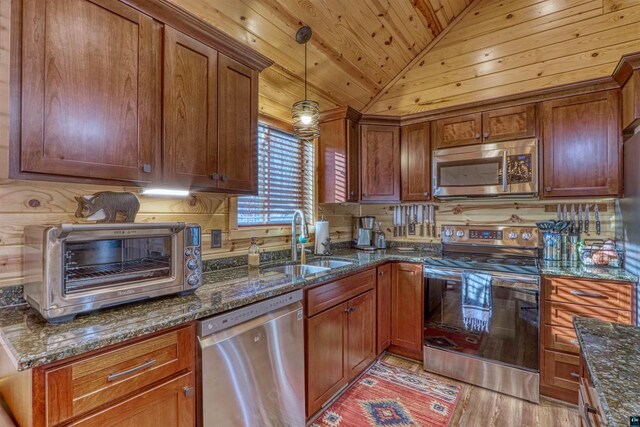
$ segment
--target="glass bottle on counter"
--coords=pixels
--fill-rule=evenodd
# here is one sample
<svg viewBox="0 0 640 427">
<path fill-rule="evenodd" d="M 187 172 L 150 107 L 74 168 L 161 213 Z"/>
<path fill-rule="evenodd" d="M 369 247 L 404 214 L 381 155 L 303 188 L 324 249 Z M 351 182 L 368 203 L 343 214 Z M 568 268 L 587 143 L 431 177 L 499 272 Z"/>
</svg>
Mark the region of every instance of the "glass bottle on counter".
<svg viewBox="0 0 640 427">
<path fill-rule="evenodd" d="M 248 263 L 249 267 L 253 268 L 255 267 L 259 267 L 260 262 L 259 247 L 257 243 L 257 239 L 254 237 L 251 238 L 251 243 L 248 250 Z"/>
</svg>

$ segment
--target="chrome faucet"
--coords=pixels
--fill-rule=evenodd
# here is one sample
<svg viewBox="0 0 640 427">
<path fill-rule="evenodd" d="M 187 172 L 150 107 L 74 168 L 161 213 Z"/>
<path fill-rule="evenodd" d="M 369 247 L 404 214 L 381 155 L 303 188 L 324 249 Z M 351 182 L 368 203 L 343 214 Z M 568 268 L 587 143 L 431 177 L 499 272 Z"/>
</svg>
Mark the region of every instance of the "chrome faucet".
<svg viewBox="0 0 640 427">
<path fill-rule="evenodd" d="M 298 261 L 298 255 L 297 248 L 298 240 L 296 232 L 296 220 L 299 215 L 301 227 L 300 234 L 303 238 L 308 238 L 308 229 L 303 211 L 299 210 L 295 210 L 293 214 L 291 225 L 292 230 L 291 243 L 291 255 L 293 263 Z M 304 251 L 304 246 L 302 250 Z"/>
</svg>

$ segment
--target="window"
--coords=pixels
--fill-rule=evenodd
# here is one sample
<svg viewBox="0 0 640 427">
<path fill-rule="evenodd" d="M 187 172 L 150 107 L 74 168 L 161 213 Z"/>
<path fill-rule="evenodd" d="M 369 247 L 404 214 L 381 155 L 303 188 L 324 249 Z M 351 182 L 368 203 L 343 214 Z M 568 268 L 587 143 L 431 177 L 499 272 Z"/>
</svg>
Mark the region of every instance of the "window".
<svg viewBox="0 0 640 427">
<path fill-rule="evenodd" d="M 292 134 L 259 123 L 258 130 L 258 196 L 238 196 L 238 226 L 276 225 L 290 223 L 293 211 L 297 209 L 304 210 L 308 223 L 312 223 L 313 203 L 313 146 L 311 141 L 300 141 Z"/>
</svg>

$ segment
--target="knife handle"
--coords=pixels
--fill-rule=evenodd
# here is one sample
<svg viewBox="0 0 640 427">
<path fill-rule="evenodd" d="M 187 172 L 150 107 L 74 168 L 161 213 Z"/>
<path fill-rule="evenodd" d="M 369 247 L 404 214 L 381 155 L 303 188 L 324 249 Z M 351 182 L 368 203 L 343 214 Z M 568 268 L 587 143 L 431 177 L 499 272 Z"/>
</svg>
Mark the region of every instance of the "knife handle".
<svg viewBox="0 0 640 427">
<path fill-rule="evenodd" d="M 585 222 L 585 233 L 589 233 L 590 223 L 589 219 L 586 219 Z"/>
<path fill-rule="evenodd" d="M 579 220 L 578 223 L 578 233 L 581 233 L 583 228 L 583 220 Z"/>
<path fill-rule="evenodd" d="M 597 220 L 596 223 L 596 234 L 599 235 L 601 234 L 601 224 L 599 220 Z"/>
</svg>

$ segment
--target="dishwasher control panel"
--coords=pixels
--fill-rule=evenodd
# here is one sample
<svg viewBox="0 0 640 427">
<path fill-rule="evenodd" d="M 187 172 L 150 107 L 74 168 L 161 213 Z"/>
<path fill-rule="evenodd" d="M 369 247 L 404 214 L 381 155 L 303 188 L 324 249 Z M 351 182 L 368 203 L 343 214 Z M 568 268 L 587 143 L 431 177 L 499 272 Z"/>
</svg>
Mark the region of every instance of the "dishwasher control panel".
<svg viewBox="0 0 640 427">
<path fill-rule="evenodd" d="M 302 290 L 295 291 L 262 301 L 219 315 L 202 320 L 197 322 L 197 331 L 199 337 L 204 337 L 254 319 L 263 315 L 277 310 L 302 300 L 303 294 Z M 301 321 L 302 313 L 300 308 L 299 318 Z"/>
</svg>

